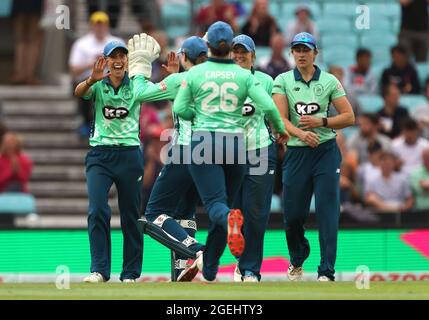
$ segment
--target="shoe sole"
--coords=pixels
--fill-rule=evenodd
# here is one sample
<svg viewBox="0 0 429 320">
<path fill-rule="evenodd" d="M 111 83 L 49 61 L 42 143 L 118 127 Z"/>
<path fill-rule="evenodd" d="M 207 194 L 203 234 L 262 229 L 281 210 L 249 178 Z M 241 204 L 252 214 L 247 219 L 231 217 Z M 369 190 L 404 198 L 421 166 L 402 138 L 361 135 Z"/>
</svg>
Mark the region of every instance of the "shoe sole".
<svg viewBox="0 0 429 320">
<path fill-rule="evenodd" d="M 177 279 L 177 282 L 191 282 L 195 277 L 198 273 L 199 270 L 198 265 L 198 257 L 189 268 L 185 268 L 180 274 Z"/>
<path fill-rule="evenodd" d="M 245 246 L 245 240 L 243 235 L 241 231 L 242 225 L 243 227 L 244 220 L 243 216 L 240 210 L 236 210 L 232 209 L 228 216 L 228 232 L 227 241 L 231 254 L 237 257 L 241 256 L 244 250 Z"/>
</svg>

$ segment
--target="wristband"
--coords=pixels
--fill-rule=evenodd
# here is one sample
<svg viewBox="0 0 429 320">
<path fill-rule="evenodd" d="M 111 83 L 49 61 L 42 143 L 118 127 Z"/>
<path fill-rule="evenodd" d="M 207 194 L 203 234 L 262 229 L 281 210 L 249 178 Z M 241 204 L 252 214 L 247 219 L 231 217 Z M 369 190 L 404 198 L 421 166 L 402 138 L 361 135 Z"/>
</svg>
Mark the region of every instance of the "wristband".
<svg viewBox="0 0 429 320">
<path fill-rule="evenodd" d="M 94 83 L 93 84 L 89 84 L 88 81 L 90 79 L 86 79 L 85 82 L 88 87 L 91 87 Z"/>
<path fill-rule="evenodd" d="M 328 125 L 328 120 L 325 116 L 324 118 L 322 118 L 323 123 L 323 127 L 327 127 Z"/>
</svg>

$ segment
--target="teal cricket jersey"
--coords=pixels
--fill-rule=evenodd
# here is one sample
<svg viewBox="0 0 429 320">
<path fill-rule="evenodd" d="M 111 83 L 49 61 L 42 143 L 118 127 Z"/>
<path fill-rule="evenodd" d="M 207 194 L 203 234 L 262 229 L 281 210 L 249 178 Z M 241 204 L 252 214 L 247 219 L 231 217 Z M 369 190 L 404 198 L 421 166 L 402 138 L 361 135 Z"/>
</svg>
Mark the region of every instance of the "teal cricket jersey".
<svg viewBox="0 0 429 320">
<path fill-rule="evenodd" d="M 186 79 L 182 82 L 181 87 L 173 105 L 173 111 L 186 120 L 193 120 L 192 131 L 215 131 L 231 133 L 244 133 L 244 127 L 242 111 L 244 103 L 248 96 L 253 100 L 258 107 L 266 114 L 268 119 L 272 122 L 275 129 L 280 132 L 285 132 L 284 124 L 276 107 L 270 96 L 266 93 L 261 84 L 252 74 L 249 70 L 244 69 L 237 65 L 231 59 L 221 59 L 209 58 L 208 62 L 195 66 L 189 70 Z M 194 103 L 194 107 L 190 106 Z"/>
<path fill-rule="evenodd" d="M 94 124 L 91 131 L 90 146 L 140 146 L 139 134 L 140 126 L 139 120 L 140 116 L 140 107 L 144 97 L 143 94 L 149 82 L 142 76 L 137 76 L 130 79 L 126 73 L 121 85 L 115 90 L 111 84 L 109 77 L 95 83 L 83 98 L 89 100 L 94 98 L 94 106 L 95 110 L 94 119 Z"/>
<path fill-rule="evenodd" d="M 243 111 L 243 116 L 244 124 L 246 135 L 246 142 L 247 150 L 253 150 L 263 148 L 268 146 L 272 144 L 272 138 L 271 131 L 265 118 L 265 114 L 260 107 L 256 106 L 253 112 L 254 103 L 251 98 L 247 98 L 245 102 L 244 108 L 249 107 L 249 110 L 253 113 L 247 117 L 245 111 Z M 255 77 L 261 84 L 265 91 L 271 96 L 273 87 L 273 79 L 268 75 L 262 72 L 258 71 L 252 71 Z"/>
<path fill-rule="evenodd" d="M 184 72 L 172 74 L 165 78 L 160 82 L 156 84 L 150 83 L 143 93 L 144 99 L 147 102 L 163 100 L 174 100 L 176 97 L 183 79 L 187 76 L 187 71 Z M 175 132 L 175 136 L 173 138 L 173 144 L 185 145 L 189 145 L 191 140 L 192 134 L 191 125 L 192 125 L 191 121 L 185 120 L 178 116 L 173 112 L 173 118 L 176 131 Z"/>
<path fill-rule="evenodd" d="M 283 94 L 287 97 L 289 114 L 289 119 L 294 126 L 298 127 L 299 118 L 303 115 L 309 115 L 320 118 L 329 117 L 329 108 L 331 101 L 338 98 L 346 95 L 344 90 L 338 79 L 330 73 L 322 71 L 315 65 L 316 70 L 312 78 L 309 82 L 305 82 L 297 68 L 293 70 L 283 73 L 276 77 L 274 82 L 273 93 Z M 310 129 L 318 135 L 321 143 L 325 142 L 336 137 L 336 132 L 332 129 L 324 127 Z M 308 146 L 303 142 L 296 137 L 292 135 L 287 144 L 289 146 Z"/>
</svg>

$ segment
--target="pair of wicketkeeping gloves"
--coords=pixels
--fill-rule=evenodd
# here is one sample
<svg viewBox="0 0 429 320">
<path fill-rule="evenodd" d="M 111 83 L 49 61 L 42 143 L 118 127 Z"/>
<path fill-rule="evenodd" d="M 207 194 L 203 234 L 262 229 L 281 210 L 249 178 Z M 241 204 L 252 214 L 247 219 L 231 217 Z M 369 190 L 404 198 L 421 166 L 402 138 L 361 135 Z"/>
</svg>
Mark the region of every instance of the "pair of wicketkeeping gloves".
<svg viewBox="0 0 429 320">
<path fill-rule="evenodd" d="M 147 79 L 151 77 L 152 71 L 152 62 L 159 57 L 160 51 L 160 46 L 154 38 L 150 36 L 145 33 L 141 33 L 140 35 L 134 35 L 128 42 L 128 66 L 129 78 L 138 75 L 142 75 Z"/>
</svg>

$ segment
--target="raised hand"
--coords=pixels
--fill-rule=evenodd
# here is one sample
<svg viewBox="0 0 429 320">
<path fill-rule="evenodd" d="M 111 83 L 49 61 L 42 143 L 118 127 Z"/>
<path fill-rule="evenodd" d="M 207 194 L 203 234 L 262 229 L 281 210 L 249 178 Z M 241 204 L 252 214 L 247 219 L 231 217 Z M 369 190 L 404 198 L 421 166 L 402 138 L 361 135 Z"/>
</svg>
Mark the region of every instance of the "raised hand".
<svg viewBox="0 0 429 320">
<path fill-rule="evenodd" d="M 168 65 L 162 64 L 162 66 L 166 72 L 170 73 L 168 74 L 178 73 L 180 68 L 179 59 L 175 52 L 172 51 L 168 53 L 167 58 L 167 64 Z"/>
<path fill-rule="evenodd" d="M 105 74 L 104 71 L 105 68 L 107 64 L 107 60 L 103 57 L 98 57 L 94 64 L 92 71 L 92 73 L 89 81 L 93 83 L 101 80 L 109 76 L 111 74 L 109 73 Z"/>
</svg>

